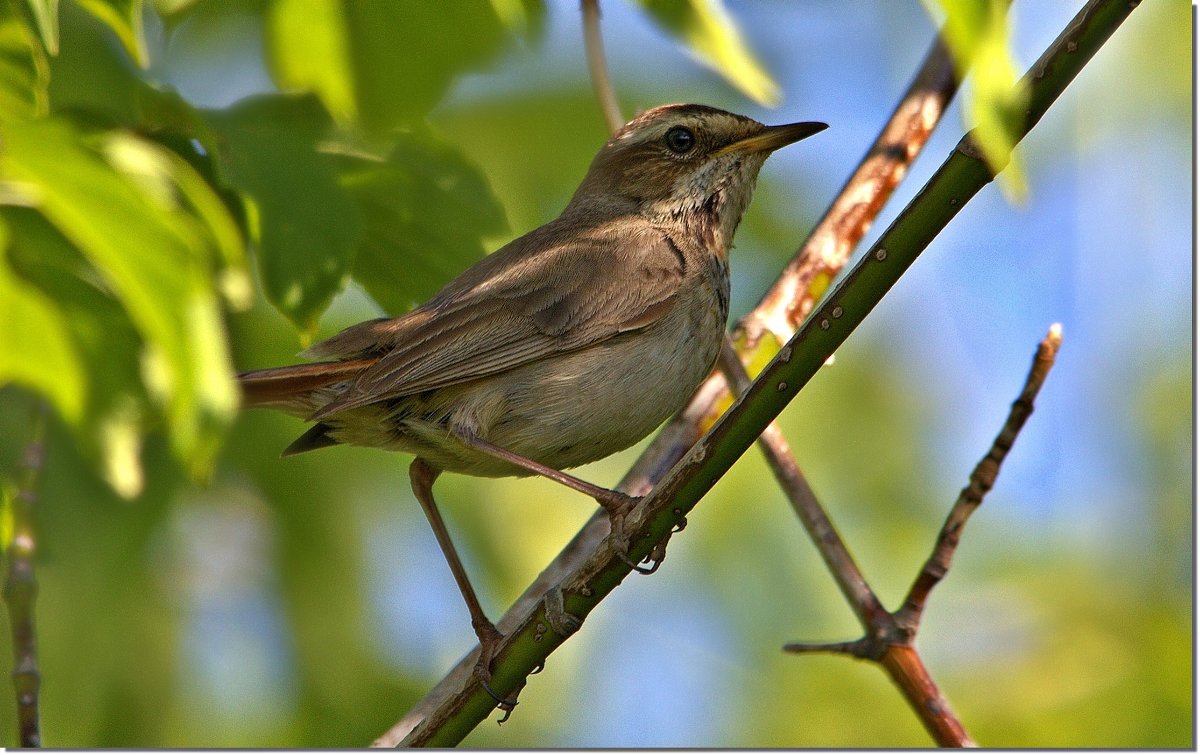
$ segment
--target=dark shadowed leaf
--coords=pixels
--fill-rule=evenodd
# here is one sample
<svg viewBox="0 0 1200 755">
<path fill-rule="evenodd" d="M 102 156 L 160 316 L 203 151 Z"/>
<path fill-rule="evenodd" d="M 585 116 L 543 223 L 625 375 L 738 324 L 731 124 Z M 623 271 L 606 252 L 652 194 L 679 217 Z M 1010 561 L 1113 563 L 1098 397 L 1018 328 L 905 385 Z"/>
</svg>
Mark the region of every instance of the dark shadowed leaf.
<svg viewBox="0 0 1200 755">
<path fill-rule="evenodd" d="M 493 4 L 483 0 L 466 0 L 450 3 L 394 2 L 390 0 L 277 0 L 271 8 L 266 33 L 272 74 L 282 88 L 314 91 L 339 121 L 358 123 L 374 133 L 383 133 L 398 125 L 415 125 L 441 99 L 456 76 L 485 64 L 502 48 L 506 32 Z"/>
<path fill-rule="evenodd" d="M 507 228 L 502 209 L 481 173 L 455 149 L 424 132 L 399 134 L 396 145 L 386 160 L 376 161 L 360 157 L 343 157 L 342 182 L 360 205 L 367 228 L 353 268 L 354 278 L 390 313 L 401 313 L 427 297 L 484 254 L 483 238 L 504 232 Z"/>
<path fill-rule="evenodd" d="M 250 231 L 257 245 L 259 270 L 267 298 L 302 329 L 311 331 L 319 315 L 346 283 L 362 231 L 362 220 L 357 205 L 338 183 L 333 158 L 318 149 L 333 124 L 318 102 L 312 97 L 263 96 L 247 100 L 223 111 L 207 111 L 205 115 L 219 135 L 220 143 L 215 156 L 222 180 L 247 198 Z"/>
</svg>

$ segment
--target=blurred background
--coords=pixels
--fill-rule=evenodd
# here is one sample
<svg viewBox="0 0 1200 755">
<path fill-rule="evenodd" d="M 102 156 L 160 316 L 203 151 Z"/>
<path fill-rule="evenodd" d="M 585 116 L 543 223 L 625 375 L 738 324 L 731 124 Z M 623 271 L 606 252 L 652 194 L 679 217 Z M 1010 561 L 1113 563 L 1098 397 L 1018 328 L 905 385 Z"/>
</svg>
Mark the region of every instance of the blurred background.
<svg viewBox="0 0 1200 755">
<path fill-rule="evenodd" d="M 992 184 L 967 206 L 780 419 L 802 467 L 882 599 L 894 608 L 927 555 L 940 523 L 1019 392 L 1035 347 L 1053 321 L 1063 323 L 1062 353 L 993 491 L 968 526 L 950 575 L 933 595 L 918 641 L 929 668 L 975 740 L 993 747 L 1189 747 L 1193 746 L 1192 21 L 1188 3 L 1158 0 L 1136 10 L 1021 146 L 1029 194 L 1014 205 Z M 62 747 L 358 746 L 372 741 L 412 706 L 475 641 L 464 606 L 407 482 L 408 457 L 345 447 L 280 460 L 304 423 L 265 412 L 237 418 L 206 486 L 192 482 L 153 434 L 144 447 L 144 492 L 130 501 L 117 496 L 58 424 L 52 424 L 39 511 L 38 620 L 45 744 Z M 784 642 L 855 639 L 859 627 L 753 448 L 697 507 L 657 575 L 628 578 L 521 693 L 521 705 L 501 728 L 485 722 L 463 742 L 470 747 L 928 747 L 928 736 L 881 671 L 843 658 L 785 656 Z M 602 26 L 612 77 L 626 115 L 663 102 L 704 102 L 772 123 L 822 119 L 831 129 L 769 160 L 733 253 L 735 318 L 756 303 L 862 156 L 926 52 L 936 25 L 919 2 L 728 2 L 728 11 L 783 96 L 774 109 L 757 104 L 694 59 L 635 3 L 605 0 Z M 504 213 L 484 242 L 489 250 L 557 215 L 607 134 L 587 76 L 577 2 L 525 3 L 527 30 L 509 34 L 449 83 L 427 116 L 429 129 L 479 170 Z M 543 480 L 479 480 L 449 474 L 438 482 L 439 499 L 489 614 L 497 618 L 594 511 L 592 502 Z M 174 89 L 193 106 L 218 109 L 276 87 L 264 45 L 268 3 L 203 0 L 172 13 L 147 7 L 142 16 L 150 63 L 144 77 Z M 304 345 L 295 327 L 257 292 L 253 307 L 225 318 L 236 369 L 287 364 Z M 1012 9 L 1012 51 L 1023 72 L 1071 19 L 1081 3 L 1016 1 Z M 953 148 L 965 129 L 958 99 L 867 240 L 876 237 Z M 12 387 L 0 391 L 0 461 L 10 474 L 28 437 L 29 395 Z M 382 311 L 356 282 L 315 322 L 317 339 Z M 106 29 L 64 2 L 62 45 L 124 54 Z M 578 471 L 597 484 L 613 485 L 637 456 L 638 447 Z M 0 695 L 5 745 L 16 744 L 11 696 Z M 465 265 L 453 260 L 431 287 Z"/>
</svg>

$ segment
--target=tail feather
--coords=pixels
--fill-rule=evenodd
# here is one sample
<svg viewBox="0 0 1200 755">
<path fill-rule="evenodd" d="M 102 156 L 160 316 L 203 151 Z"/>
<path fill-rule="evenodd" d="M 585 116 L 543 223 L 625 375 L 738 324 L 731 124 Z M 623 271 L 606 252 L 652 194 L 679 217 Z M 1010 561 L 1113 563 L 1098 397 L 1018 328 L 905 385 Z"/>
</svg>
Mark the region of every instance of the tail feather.
<svg viewBox="0 0 1200 755">
<path fill-rule="evenodd" d="M 323 421 L 314 425 L 282 451 L 281 456 L 286 457 L 339 444 L 337 440 L 328 434 L 331 426 Z"/>
<path fill-rule="evenodd" d="M 303 405 L 309 393 L 341 381 L 351 380 L 368 367 L 375 363 L 374 358 L 315 363 L 257 370 L 241 373 L 237 377 L 242 393 L 242 408 L 270 406 L 280 407 Z"/>
</svg>

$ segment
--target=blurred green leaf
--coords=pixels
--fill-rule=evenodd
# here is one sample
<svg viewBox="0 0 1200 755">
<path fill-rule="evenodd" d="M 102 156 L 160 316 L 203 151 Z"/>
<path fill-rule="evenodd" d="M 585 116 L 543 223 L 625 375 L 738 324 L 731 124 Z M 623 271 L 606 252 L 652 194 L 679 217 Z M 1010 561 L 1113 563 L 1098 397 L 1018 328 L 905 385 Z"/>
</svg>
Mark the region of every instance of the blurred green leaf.
<svg viewBox="0 0 1200 755">
<path fill-rule="evenodd" d="M 501 49 L 505 36 L 503 25 L 489 0 L 470 0 L 443 4 L 376 0 L 276 0 L 270 10 L 265 32 L 271 70 L 281 88 L 314 91 L 338 121 L 359 123 L 372 133 L 384 133 L 397 126 L 418 124 L 427 112 L 440 101 L 457 75 L 484 64 Z"/>
<path fill-rule="evenodd" d="M 1023 111 L 1028 95 L 1021 83 L 1009 45 L 1007 14 L 1009 0 L 936 0 L 945 17 L 945 37 L 961 76 L 970 68 L 971 78 L 965 101 L 965 116 L 974 127 L 975 139 L 989 164 L 999 174 L 1000 184 L 1011 201 L 1022 199 L 1027 192 L 1024 170 L 1017 154 L 1013 152 L 1018 118 Z"/>
<path fill-rule="evenodd" d="M 3 207 L 0 211 L 12 234 L 10 252 L 14 270 L 44 293 L 67 325 L 73 344 L 82 358 L 87 390 L 82 394 L 86 402 L 83 420 L 74 427 L 84 455 L 91 459 L 114 490 L 129 498 L 142 487 L 142 471 L 137 454 L 149 415 L 148 398 L 141 384 L 140 361 L 142 342 L 120 303 L 106 289 L 87 259 L 43 216 L 29 208 Z"/>
<path fill-rule="evenodd" d="M 345 285 L 362 231 L 362 219 L 356 203 L 338 183 L 333 158 L 318 149 L 333 125 L 314 97 L 262 96 L 246 100 L 224 111 L 206 111 L 206 117 L 218 133 L 221 142 L 215 155 L 221 179 L 247 197 L 250 233 L 257 246 L 259 270 L 268 300 L 302 329 L 311 332 L 318 317 Z"/>
<path fill-rule="evenodd" d="M 58 11 L 58 0 L 26 0 L 35 24 L 44 49 L 52 55 L 57 54 L 59 46 Z M 7 1 L 6 4 L 6 12 L 13 10 Z"/>
<path fill-rule="evenodd" d="M 5 0 L 0 6 L 0 120 L 15 117 L 30 117 L 45 114 L 48 106 L 47 91 L 49 72 L 44 49 L 36 40 L 24 17 L 13 5 L 11 0 Z"/>
<path fill-rule="evenodd" d="M 78 423 L 81 417 L 86 389 L 79 358 L 69 335 L 68 323 L 50 299 L 15 274 L 9 264 L 7 257 L 9 234 L 5 225 L 0 224 L 0 247 L 5 253 L 0 255 L 0 323 L 6 324 L 0 330 L 0 383 L 11 382 L 20 383 L 42 394 L 68 423 Z"/>
<path fill-rule="evenodd" d="M 173 190 L 176 167 L 157 145 L 123 134 L 114 134 L 98 145 L 61 119 L 7 124 L 4 130 L 6 149 L 2 177 L 30 186 L 38 209 L 82 254 L 118 300 L 145 341 L 141 362 L 142 378 L 154 403 L 165 411 L 173 448 L 194 475 L 202 475 L 216 450 L 218 436 L 236 410 L 237 399 L 211 279 L 215 257 L 194 223 L 187 220 Z M 128 434 L 113 437 L 123 441 Z"/>
<path fill-rule="evenodd" d="M 540 37 L 545 31 L 545 3 L 541 0 L 490 0 L 493 9 L 497 16 L 506 27 L 514 32 L 532 37 Z"/>
<path fill-rule="evenodd" d="M 133 61 L 141 68 L 147 68 L 150 62 L 146 46 L 142 19 L 143 0 L 75 0 L 79 5 L 101 21 L 113 31 Z"/>
<path fill-rule="evenodd" d="M 448 280 L 484 255 L 483 237 L 507 231 L 504 213 L 482 174 L 455 149 L 424 132 L 399 134 L 396 145 L 385 160 L 380 161 L 359 157 L 343 156 L 342 182 L 361 206 L 366 228 L 353 270 L 354 277 L 385 310 L 394 314 L 405 311 L 434 293 Z"/>
<path fill-rule="evenodd" d="M 665 31 L 685 45 L 696 59 L 717 72 L 748 97 L 763 105 L 774 106 L 781 100 L 779 87 L 758 61 L 743 40 L 737 27 L 721 0 L 638 0 L 651 19 Z"/>
</svg>

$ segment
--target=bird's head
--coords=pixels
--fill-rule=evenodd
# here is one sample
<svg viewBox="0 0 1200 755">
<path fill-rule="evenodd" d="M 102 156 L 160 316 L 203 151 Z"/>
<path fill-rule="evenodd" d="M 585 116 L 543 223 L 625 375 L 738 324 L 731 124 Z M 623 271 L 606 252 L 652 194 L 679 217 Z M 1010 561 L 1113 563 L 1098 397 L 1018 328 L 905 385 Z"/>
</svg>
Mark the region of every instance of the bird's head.
<svg viewBox="0 0 1200 755">
<path fill-rule="evenodd" d="M 569 208 L 634 212 L 654 220 L 690 222 L 699 219 L 721 234 L 726 246 L 750 200 L 758 172 L 770 152 L 826 129 L 826 124 L 811 121 L 769 127 L 753 119 L 704 105 L 678 104 L 657 107 L 644 112 L 621 128 L 596 155 L 584 180 L 571 201 Z"/>
</svg>

